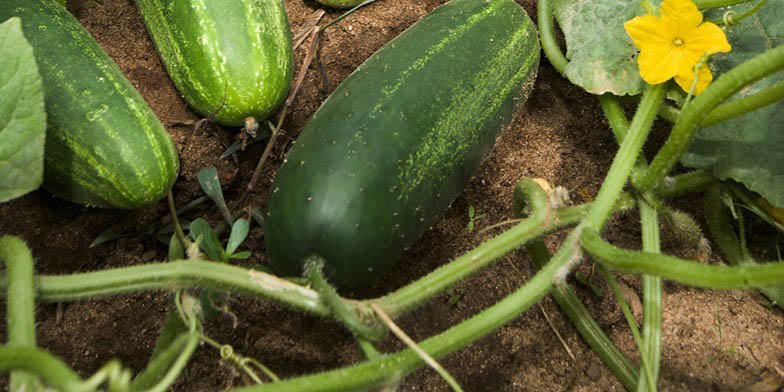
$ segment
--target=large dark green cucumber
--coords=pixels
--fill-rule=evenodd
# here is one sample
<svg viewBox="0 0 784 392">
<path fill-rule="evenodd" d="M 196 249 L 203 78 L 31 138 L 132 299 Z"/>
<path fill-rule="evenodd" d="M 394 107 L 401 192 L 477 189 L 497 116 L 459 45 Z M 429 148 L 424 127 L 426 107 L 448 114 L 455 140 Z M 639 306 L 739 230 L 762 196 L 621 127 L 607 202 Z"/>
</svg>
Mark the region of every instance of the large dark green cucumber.
<svg viewBox="0 0 784 392">
<path fill-rule="evenodd" d="M 23 32 L 32 45 L 43 83 L 47 121 L 45 151 L 44 188 L 61 197 L 84 205 L 121 208 L 137 208 L 160 199 L 172 185 L 178 171 L 177 152 L 169 135 L 141 96 L 119 69 L 75 18 L 54 0 L 1 0 L 0 5 L 0 22 L 14 16 L 21 17 Z"/>
<path fill-rule="evenodd" d="M 265 235 L 269 259 L 277 271 L 285 275 L 300 275 L 304 258 L 315 254 L 327 260 L 326 270 L 333 283 L 343 287 L 364 285 L 387 271 L 401 255 L 445 210 L 467 183 L 532 88 L 539 60 L 539 46 L 536 31 L 524 10 L 512 0 L 454 0 L 436 10 L 380 49 L 344 81 L 321 106 L 299 136 L 276 176 L 268 199 Z"/>
<path fill-rule="evenodd" d="M 246 117 L 267 118 L 285 99 L 291 83 L 293 58 L 289 25 L 282 0 L 136 0 L 136 4 L 167 70 L 177 89 L 191 106 L 204 116 L 212 116 L 217 122 L 231 126 L 242 125 Z"/>
</svg>

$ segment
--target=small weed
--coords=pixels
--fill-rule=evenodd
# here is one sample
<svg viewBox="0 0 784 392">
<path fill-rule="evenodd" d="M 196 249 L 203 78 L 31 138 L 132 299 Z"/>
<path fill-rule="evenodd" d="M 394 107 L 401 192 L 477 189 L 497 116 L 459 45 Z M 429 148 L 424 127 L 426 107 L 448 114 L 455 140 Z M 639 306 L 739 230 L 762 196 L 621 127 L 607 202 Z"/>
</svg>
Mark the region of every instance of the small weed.
<svg viewBox="0 0 784 392">
<path fill-rule="evenodd" d="M 485 214 L 476 214 L 476 211 L 473 205 L 469 205 L 468 210 L 468 215 L 469 221 L 467 227 L 469 232 L 473 231 L 477 222 L 482 219 L 487 215 Z"/>
</svg>

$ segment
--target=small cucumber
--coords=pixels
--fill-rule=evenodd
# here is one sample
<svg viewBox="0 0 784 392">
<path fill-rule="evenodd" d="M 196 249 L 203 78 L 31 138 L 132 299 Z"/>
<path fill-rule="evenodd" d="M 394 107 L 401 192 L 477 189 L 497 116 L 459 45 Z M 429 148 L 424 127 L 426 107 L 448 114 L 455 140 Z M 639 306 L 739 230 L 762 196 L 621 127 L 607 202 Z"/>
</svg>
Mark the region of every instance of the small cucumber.
<svg viewBox="0 0 784 392">
<path fill-rule="evenodd" d="M 523 8 L 512 0 L 453 0 L 436 10 L 380 49 L 336 88 L 302 131 L 276 175 L 266 207 L 265 236 L 269 260 L 278 272 L 285 275 L 300 275 L 304 258 L 315 254 L 326 260 L 326 271 L 332 283 L 342 287 L 364 285 L 388 271 L 401 255 L 446 209 L 464 187 L 532 89 L 539 60 L 539 45 L 536 30 Z"/>
<path fill-rule="evenodd" d="M 282 0 L 136 0 L 137 6 L 153 41 L 174 84 L 186 101 L 203 116 L 210 116 L 218 122 L 228 126 L 240 126 L 248 116 L 260 120 L 268 117 L 285 99 L 291 83 L 293 58 L 289 25 Z"/>
<path fill-rule="evenodd" d="M 179 163 L 176 150 L 170 137 L 150 108 L 114 62 L 110 59 L 93 38 L 64 7 L 54 0 L 3 0 L 0 4 L 0 21 L 16 16 L 21 18 L 23 31 L 32 46 L 43 81 L 47 126 L 45 147 L 44 188 L 61 197 L 85 205 L 128 209 L 144 206 L 160 199 L 172 185 L 177 175 Z"/>
</svg>

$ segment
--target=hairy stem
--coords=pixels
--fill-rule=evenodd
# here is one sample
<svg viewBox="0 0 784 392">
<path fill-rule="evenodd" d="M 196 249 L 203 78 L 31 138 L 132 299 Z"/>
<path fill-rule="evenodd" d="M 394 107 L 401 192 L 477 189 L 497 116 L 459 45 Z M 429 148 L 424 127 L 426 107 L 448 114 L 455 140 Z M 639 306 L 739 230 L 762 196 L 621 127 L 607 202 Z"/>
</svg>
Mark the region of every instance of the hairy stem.
<svg viewBox="0 0 784 392">
<path fill-rule="evenodd" d="M 764 107 L 784 99 L 784 81 L 781 81 L 754 94 L 720 105 L 715 108 L 700 122 L 699 127 L 707 127 L 726 120 Z"/>
<path fill-rule="evenodd" d="M 569 319 L 580 335 L 608 368 L 624 386 L 628 390 L 632 390 L 637 386 L 638 378 L 638 372 L 632 364 L 610 340 L 571 287 L 567 284 L 553 286 L 551 294 L 558 304 L 560 309 Z M 532 260 L 537 267 L 543 266 L 551 257 L 550 252 L 541 240 L 537 240 L 525 246 Z"/>
<path fill-rule="evenodd" d="M 653 392 L 658 378 L 660 363 L 661 344 L 662 304 L 661 289 L 662 285 L 661 278 L 655 276 L 643 275 L 643 323 L 641 355 L 645 356 L 651 375 L 651 382 L 654 386 L 652 390 L 640 377 L 637 390 L 639 392 L 646 391 Z M 643 250 L 647 252 L 660 253 L 659 223 L 657 211 L 649 204 L 641 200 L 639 204 L 642 234 Z"/>
<path fill-rule="evenodd" d="M 32 348 L 36 347 L 35 328 L 35 304 L 33 274 L 34 276 L 33 259 L 30 250 L 22 240 L 13 236 L 0 236 L 0 260 L 6 264 L 6 273 L 8 277 L 7 298 L 7 309 L 8 347 L 28 347 Z M 14 371 L 10 375 L 9 389 L 15 391 L 32 390 L 37 389 L 38 381 L 34 375 L 23 372 Z"/>
<path fill-rule="evenodd" d="M 425 293 L 437 293 L 441 292 L 462 279 L 512 250 L 523 245 L 537 229 L 544 225 L 549 215 L 545 192 L 536 183 L 529 179 L 523 179 L 516 185 L 516 192 L 524 192 L 529 200 L 532 212 L 529 218 L 501 234 L 487 241 L 478 247 L 412 283 L 397 290 L 375 301 L 392 317 L 416 306 L 429 298 Z"/>
<path fill-rule="evenodd" d="M 665 89 L 663 85 L 649 86 L 644 93 L 628 132 L 621 145 L 606 176 L 605 181 L 597 195 L 589 213 L 585 220 L 588 226 L 599 230 L 610 215 L 613 207 L 634 166 L 643 144 L 649 132 L 654 119 L 665 94 Z"/>
<path fill-rule="evenodd" d="M 671 256 L 641 251 L 630 251 L 616 247 L 603 240 L 596 230 L 587 228 L 582 231 L 581 242 L 585 250 L 593 257 L 610 268 L 622 272 L 647 274 L 657 276 L 691 286 L 712 289 L 748 289 L 769 286 L 784 283 L 784 262 L 773 262 L 755 265 L 735 266 L 705 265 Z"/>
<path fill-rule="evenodd" d="M 36 348 L 28 347 L 12 347 L 4 346 L 0 348 L 0 371 L 5 372 L 21 370 L 34 374 L 41 378 L 45 383 L 59 391 L 69 392 L 81 390 L 81 380 L 77 373 L 74 371 L 60 359 L 45 351 Z"/>
</svg>

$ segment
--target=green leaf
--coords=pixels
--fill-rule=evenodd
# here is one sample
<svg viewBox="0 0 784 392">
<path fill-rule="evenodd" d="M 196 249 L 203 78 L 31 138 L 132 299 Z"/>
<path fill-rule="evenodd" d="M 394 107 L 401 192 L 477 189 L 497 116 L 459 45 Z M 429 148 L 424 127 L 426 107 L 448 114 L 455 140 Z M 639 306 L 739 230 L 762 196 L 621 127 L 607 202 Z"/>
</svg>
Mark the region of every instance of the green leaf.
<svg viewBox="0 0 784 392">
<path fill-rule="evenodd" d="M 218 178 L 217 171 L 214 167 L 210 167 L 199 172 L 197 175 L 198 180 L 203 190 L 214 202 L 228 223 L 231 224 L 232 220 L 231 214 L 226 204 L 221 188 L 220 182 Z"/>
<path fill-rule="evenodd" d="M 207 221 L 202 218 L 199 218 L 190 223 L 189 232 L 192 239 L 199 242 L 199 247 L 207 256 L 211 261 L 226 261 L 226 254 L 218 238 Z"/>
<path fill-rule="evenodd" d="M 252 251 L 242 251 L 232 254 L 231 254 L 230 258 L 233 259 L 246 259 L 250 257 L 252 253 L 250 252 Z"/>
<path fill-rule="evenodd" d="M 256 221 L 259 226 L 263 227 L 264 225 L 264 221 L 263 214 L 259 208 L 253 208 L 251 211 L 251 215 L 254 220 Z"/>
<path fill-rule="evenodd" d="M 700 129 L 689 151 L 682 158 L 682 163 L 687 166 L 709 170 L 720 180 L 732 179 L 742 183 L 749 189 L 760 194 L 773 205 L 780 208 L 784 207 L 784 115 L 784 101 L 766 107 L 706 128 Z M 727 35 L 732 47 L 732 52 L 714 56 L 713 65 L 720 73 L 773 47 L 784 44 L 784 0 L 771 0 L 755 14 L 741 21 L 740 25 L 733 26 Z M 784 79 L 784 70 L 739 91 L 731 100 L 748 96 Z M 731 8 L 739 14 L 750 7 L 750 3 Z M 720 18 L 726 8 L 719 12 L 713 12 L 705 17 Z"/>
<path fill-rule="evenodd" d="M 173 233 L 170 238 L 169 242 L 168 255 L 167 257 L 168 261 L 180 260 L 185 258 L 185 250 L 183 245 L 179 239 L 176 233 Z"/>
<path fill-rule="evenodd" d="M 571 82 L 594 94 L 612 93 L 616 95 L 638 95 L 646 85 L 640 77 L 636 61 L 637 50 L 623 28 L 623 24 L 634 17 L 645 13 L 638 0 L 555 0 L 553 7 L 554 15 L 565 37 L 569 62 L 565 70 L 566 75 Z M 651 0 L 652 5 L 658 7 L 660 0 Z"/>
<path fill-rule="evenodd" d="M 0 154 L 0 203 L 23 195 L 39 187 L 43 180 L 43 160 L 46 124 L 42 83 L 32 49 L 22 32 L 20 18 L 14 17 L 0 24 L 0 98 Z"/>
<path fill-rule="evenodd" d="M 247 220 L 240 218 L 233 224 L 230 236 L 228 243 L 226 247 L 226 254 L 232 255 L 240 245 L 244 242 L 247 237 L 249 230 L 249 223 Z"/>
<path fill-rule="evenodd" d="M 130 233 L 124 233 L 120 231 L 117 227 L 111 226 L 102 232 L 90 243 L 89 247 L 92 248 L 107 242 L 116 240 L 130 235 Z"/>
</svg>

